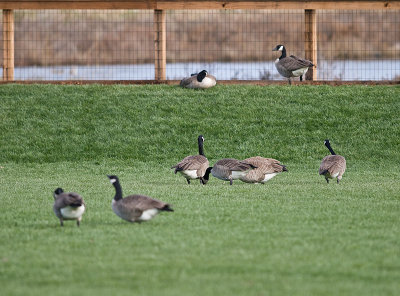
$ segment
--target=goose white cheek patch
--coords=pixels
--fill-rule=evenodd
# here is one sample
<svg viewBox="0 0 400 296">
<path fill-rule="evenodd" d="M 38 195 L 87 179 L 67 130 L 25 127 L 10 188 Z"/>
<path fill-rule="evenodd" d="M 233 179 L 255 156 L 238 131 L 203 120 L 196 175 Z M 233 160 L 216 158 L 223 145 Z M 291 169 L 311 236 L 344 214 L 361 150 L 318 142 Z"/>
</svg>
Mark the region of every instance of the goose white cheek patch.
<svg viewBox="0 0 400 296">
<path fill-rule="evenodd" d="M 112 184 L 116 182 L 116 179 L 110 179 L 110 181 Z"/>
</svg>

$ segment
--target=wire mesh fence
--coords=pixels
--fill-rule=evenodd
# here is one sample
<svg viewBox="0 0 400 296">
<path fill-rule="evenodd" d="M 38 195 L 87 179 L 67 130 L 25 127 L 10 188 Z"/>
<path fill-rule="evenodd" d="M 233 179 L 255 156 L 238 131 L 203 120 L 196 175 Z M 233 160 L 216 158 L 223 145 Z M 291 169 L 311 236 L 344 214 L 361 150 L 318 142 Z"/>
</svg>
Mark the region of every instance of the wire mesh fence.
<svg viewBox="0 0 400 296">
<path fill-rule="evenodd" d="M 154 80 L 154 23 L 153 10 L 15 10 L 15 80 Z M 289 54 L 304 57 L 305 28 L 304 19 L 304 10 L 168 10 L 166 15 L 167 39 L 167 54 L 166 77 L 173 80 L 182 78 L 205 68 L 220 80 L 283 80 L 274 67 L 274 61 L 279 55 L 271 50 L 278 44 L 284 44 Z M 318 80 L 393 80 L 400 78 L 400 10 L 317 10 Z M 0 46 L 0 60 L 3 64 L 3 42 Z"/>
</svg>

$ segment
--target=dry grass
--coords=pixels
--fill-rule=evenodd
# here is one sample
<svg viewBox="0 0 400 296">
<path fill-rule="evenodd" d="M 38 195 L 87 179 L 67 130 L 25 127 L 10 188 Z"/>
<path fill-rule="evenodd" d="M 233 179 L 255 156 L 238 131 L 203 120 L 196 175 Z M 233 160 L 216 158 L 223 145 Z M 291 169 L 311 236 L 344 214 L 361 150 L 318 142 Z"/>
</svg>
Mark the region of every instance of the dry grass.
<svg viewBox="0 0 400 296">
<path fill-rule="evenodd" d="M 95 11 L 81 10 L 61 11 L 57 10 L 41 11 L 22 10 L 15 13 L 15 60 L 16 66 L 38 65 L 101 64 L 129 64 L 152 63 L 154 58 L 153 10 L 137 11 Z M 297 10 L 276 11 L 266 10 L 231 11 L 211 10 L 207 11 L 168 11 L 167 20 L 167 57 L 169 62 L 258 61 L 275 59 L 271 50 L 278 42 L 286 45 L 291 54 L 304 55 L 302 50 L 304 39 L 304 12 Z M 318 16 L 319 59 L 361 59 L 400 58 L 399 11 L 319 11 Z"/>
</svg>

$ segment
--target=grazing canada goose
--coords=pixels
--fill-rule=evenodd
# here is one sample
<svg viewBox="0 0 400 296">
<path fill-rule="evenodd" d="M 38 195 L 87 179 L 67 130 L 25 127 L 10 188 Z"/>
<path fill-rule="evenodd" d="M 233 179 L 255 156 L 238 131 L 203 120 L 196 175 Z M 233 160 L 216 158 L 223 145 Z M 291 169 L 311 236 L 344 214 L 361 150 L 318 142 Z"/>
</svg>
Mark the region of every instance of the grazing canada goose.
<svg viewBox="0 0 400 296">
<path fill-rule="evenodd" d="M 193 74 L 189 77 L 182 79 L 180 83 L 180 86 L 188 88 L 195 88 L 206 89 L 212 87 L 216 85 L 216 78 L 208 73 L 205 69 L 200 72 L 195 74 Z"/>
<path fill-rule="evenodd" d="M 178 172 L 182 174 L 186 179 L 189 185 L 191 179 L 200 179 L 200 183 L 205 185 L 208 182 L 203 177 L 206 171 L 209 166 L 209 160 L 205 157 L 203 147 L 204 138 L 201 134 L 198 137 L 198 143 L 199 155 L 193 155 L 185 157 L 184 159 L 174 166 L 170 167 L 175 169 L 175 174 Z"/>
<path fill-rule="evenodd" d="M 208 180 L 210 172 L 214 177 L 222 180 L 231 182 L 230 183 L 231 186 L 234 180 L 238 179 L 246 175 L 250 171 L 257 167 L 244 161 L 240 161 L 236 159 L 229 158 L 225 158 L 217 161 L 214 166 L 207 169 L 205 174 L 204 179 Z"/>
<path fill-rule="evenodd" d="M 275 65 L 279 73 L 284 77 L 288 78 L 289 84 L 291 84 L 291 77 L 300 77 L 300 81 L 302 81 L 302 76 L 307 72 L 309 67 L 313 67 L 315 65 L 311 61 L 303 59 L 297 57 L 292 55 L 289 57 L 286 56 L 286 48 L 282 45 L 277 45 L 272 51 L 281 51 L 282 53 L 280 57 L 275 61 Z"/>
<path fill-rule="evenodd" d="M 270 158 L 266 158 L 258 156 L 254 157 L 248 158 L 242 161 L 253 165 L 257 167 L 244 176 L 240 177 L 239 179 L 244 182 L 249 183 L 260 183 L 264 184 L 275 176 L 279 173 L 286 171 L 288 171 L 285 165 L 282 165 L 278 160 Z"/>
<path fill-rule="evenodd" d="M 338 185 L 346 169 L 346 161 L 344 157 L 340 155 L 336 155 L 336 154 L 331 147 L 328 139 L 324 141 L 325 146 L 328 148 L 331 153 L 331 155 L 325 156 L 322 161 L 320 165 L 319 171 L 319 175 L 324 175 L 327 182 L 328 183 L 329 183 L 329 179 L 337 178 Z"/>
<path fill-rule="evenodd" d="M 112 201 L 112 208 L 115 214 L 121 218 L 130 222 L 138 222 L 147 221 L 151 219 L 161 211 L 173 211 L 169 204 L 163 202 L 144 195 L 131 195 L 123 198 L 122 193 L 122 189 L 117 176 L 113 175 L 108 175 L 109 180 L 113 185 L 115 187 L 116 193 Z"/>
<path fill-rule="evenodd" d="M 78 193 L 72 192 L 67 192 L 69 193 L 64 192 L 62 188 L 57 188 L 54 192 L 53 196 L 54 196 L 55 201 L 53 206 L 53 210 L 56 216 L 59 218 L 61 226 L 63 226 L 63 220 L 77 220 L 77 225 L 79 228 L 82 217 L 85 210 L 85 204 L 82 198 Z"/>
</svg>

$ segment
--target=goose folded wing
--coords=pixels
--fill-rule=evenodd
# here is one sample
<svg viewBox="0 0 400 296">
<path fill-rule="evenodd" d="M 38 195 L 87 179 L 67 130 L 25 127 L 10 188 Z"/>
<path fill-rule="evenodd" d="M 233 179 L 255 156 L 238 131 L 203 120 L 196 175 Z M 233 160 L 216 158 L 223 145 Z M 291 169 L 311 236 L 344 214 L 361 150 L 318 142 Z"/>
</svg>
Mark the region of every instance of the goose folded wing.
<svg viewBox="0 0 400 296">
<path fill-rule="evenodd" d="M 258 156 L 256 157 L 252 157 L 244 160 L 244 162 L 250 163 L 251 164 L 256 167 L 258 167 L 253 171 L 258 171 L 263 174 L 278 173 L 283 171 L 284 166 L 280 164 L 280 161 L 270 158 L 265 158 Z"/>
<path fill-rule="evenodd" d="M 208 163 L 208 162 L 207 158 L 201 155 L 197 155 L 193 156 L 188 156 L 186 157 L 180 162 L 176 165 L 170 168 L 174 168 L 177 170 L 175 171 L 186 170 L 196 170 L 201 168 L 204 164 Z"/>
<path fill-rule="evenodd" d="M 180 86 L 185 87 L 189 85 L 190 85 L 190 84 L 193 80 L 192 78 L 197 76 L 193 76 L 191 77 L 185 78 L 180 81 Z"/>
<path fill-rule="evenodd" d="M 289 64 L 295 69 L 291 69 L 293 70 L 305 67 L 310 67 L 314 66 L 311 61 L 299 58 L 293 55 L 290 56 L 290 57 L 293 62 Z"/>
<path fill-rule="evenodd" d="M 142 211 L 142 212 L 151 209 L 160 209 L 164 208 L 167 204 L 161 201 L 147 196 L 141 195 L 135 195 L 135 209 Z"/>
<path fill-rule="evenodd" d="M 321 163 L 319 170 L 319 175 L 324 174 L 331 171 L 332 166 L 334 166 L 336 161 L 335 160 L 332 155 L 327 155 L 329 156 L 324 157 Z"/>
<path fill-rule="evenodd" d="M 83 204 L 84 206 L 84 202 L 82 198 L 79 194 L 71 192 L 72 193 L 68 193 L 67 200 L 68 205 L 73 206 L 81 206 Z"/>
</svg>

